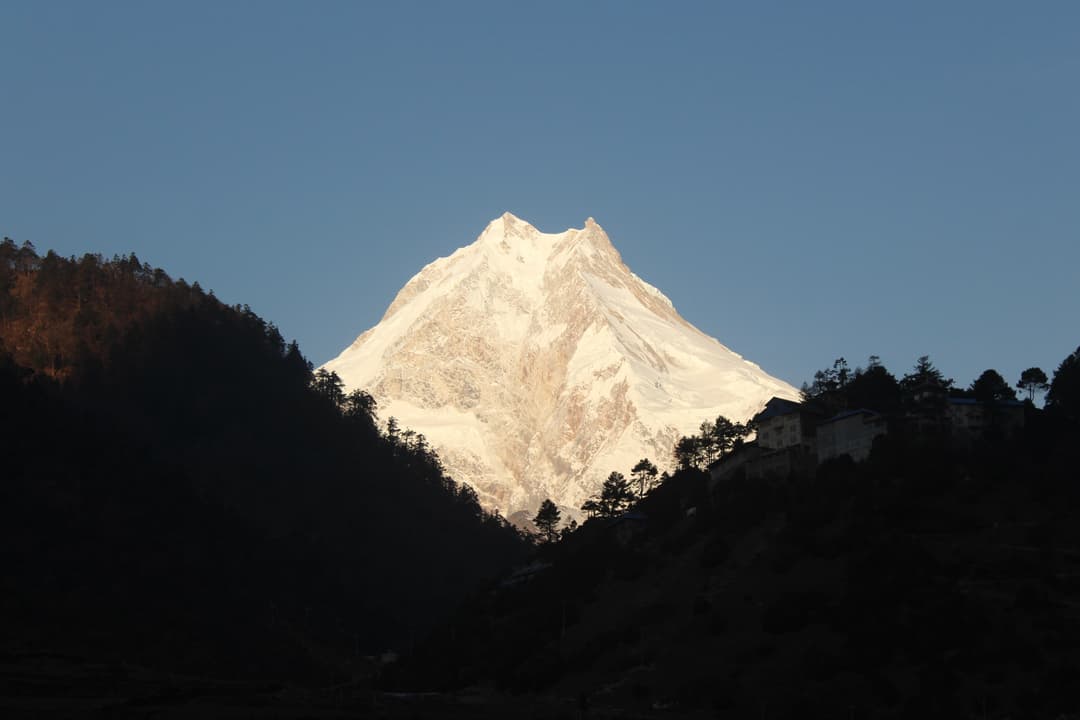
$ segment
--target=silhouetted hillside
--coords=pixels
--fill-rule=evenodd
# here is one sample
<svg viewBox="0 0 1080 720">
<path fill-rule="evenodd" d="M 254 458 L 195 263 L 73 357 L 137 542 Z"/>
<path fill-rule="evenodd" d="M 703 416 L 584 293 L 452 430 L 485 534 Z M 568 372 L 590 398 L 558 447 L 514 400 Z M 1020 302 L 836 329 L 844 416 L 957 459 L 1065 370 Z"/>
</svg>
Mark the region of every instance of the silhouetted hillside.
<svg viewBox="0 0 1080 720">
<path fill-rule="evenodd" d="M 699 713 L 721 717 L 814 718 L 1063 717 L 1080 709 L 1080 484 L 1080 433 L 1069 417 L 1029 406 L 1026 428 L 1014 437 L 992 432 L 964 447 L 902 427 L 877 441 L 868 462 L 855 464 L 846 456 L 823 463 L 811 475 L 749 480 L 740 470 L 711 480 L 705 472 L 684 468 L 645 498 L 632 513 L 616 519 L 595 519 L 539 553 L 490 594 L 473 600 L 450 624 L 387 676 L 388 687 L 438 689 L 488 687 L 511 694 L 536 692 L 565 699 L 565 706 L 634 713 Z"/>
<path fill-rule="evenodd" d="M 470 489 L 447 478 L 422 439 L 407 432 L 385 437 L 376 428 L 374 403 L 363 392 L 343 397 L 334 377 L 313 373 L 297 348 L 247 308 L 232 307 L 131 257 L 107 261 L 92 255 L 70 260 L 5 241 L 0 247 L 0 426 L 4 449 L 0 485 L 0 643 L 7 654 L 61 653 L 208 675 L 324 681 L 361 671 L 361 656 L 406 646 L 437 622 L 473 587 L 521 554 L 522 541 L 502 519 L 483 512 Z"/>
</svg>

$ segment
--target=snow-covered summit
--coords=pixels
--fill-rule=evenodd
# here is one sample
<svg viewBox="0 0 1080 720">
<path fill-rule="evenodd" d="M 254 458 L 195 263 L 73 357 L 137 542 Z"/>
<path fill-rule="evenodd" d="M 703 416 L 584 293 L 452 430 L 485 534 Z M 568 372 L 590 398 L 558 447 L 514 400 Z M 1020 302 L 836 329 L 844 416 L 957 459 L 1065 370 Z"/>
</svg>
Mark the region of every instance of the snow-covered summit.
<svg viewBox="0 0 1080 720">
<path fill-rule="evenodd" d="M 629 270 L 601 227 L 590 217 L 582 228 L 547 234 L 508 212 L 489 223 L 475 242 L 427 265 L 401 289 L 379 323 L 324 366 L 338 373 L 349 389 L 365 388 L 377 399 L 382 417 L 395 416 L 402 425 L 424 434 L 438 451 L 452 476 L 475 487 L 485 505 L 509 514 L 520 510 L 533 511 L 545 497 L 575 511 L 612 470 L 627 471 L 642 456 L 667 467 L 675 440 L 718 414 L 745 421 L 772 396 L 796 398 L 798 393 L 687 323 L 663 294 Z"/>
</svg>

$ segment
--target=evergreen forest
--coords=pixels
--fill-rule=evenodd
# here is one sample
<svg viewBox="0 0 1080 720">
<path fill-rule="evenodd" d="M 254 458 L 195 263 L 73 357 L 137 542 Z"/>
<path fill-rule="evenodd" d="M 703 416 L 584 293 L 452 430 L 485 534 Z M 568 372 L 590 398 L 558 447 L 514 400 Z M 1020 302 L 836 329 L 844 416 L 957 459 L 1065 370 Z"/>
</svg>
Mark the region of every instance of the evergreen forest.
<svg viewBox="0 0 1080 720">
<path fill-rule="evenodd" d="M 346 393 L 335 374 L 314 370 L 297 346 L 247 307 L 226 305 L 201 288 L 128 256 L 65 258 L 5 239 L 0 245 L 0 708 L 5 716 L 203 717 L 872 718 L 1060 718 L 1080 715 L 1080 347 L 1049 373 L 1034 366 L 1010 381 L 990 368 L 965 387 L 944 376 L 925 355 L 899 377 L 872 356 L 864 369 L 839 359 L 803 386 L 801 409 L 825 418 L 870 410 L 889 422 L 861 463 L 846 455 L 764 478 L 752 475 L 744 458 L 763 450 L 753 438 L 758 423 L 703 418 L 699 433 L 677 441 L 670 469 L 644 458 L 632 468 L 614 468 L 577 526 L 550 499 L 539 505 L 531 537 L 481 508 L 472 489 L 449 478 L 423 436 L 379 419 L 376 401 L 362 390 Z M 961 443 L 926 411 L 927 394 L 939 416 L 948 401 L 986 409 L 987 425 Z M 1002 406 L 1023 422 L 998 424 Z"/>
<path fill-rule="evenodd" d="M 1026 370 L 1015 385 L 1028 399 L 1020 406 L 1015 390 L 996 371 L 987 370 L 965 388 L 944 376 L 925 355 L 899 379 L 872 356 L 866 368 L 850 368 L 842 358 L 804 385 L 802 406 L 826 417 L 864 407 L 888 415 L 890 432 L 875 439 L 869 459 L 858 463 L 845 455 L 782 475 L 751 477 L 737 459 L 754 448 L 743 441 L 748 429 L 722 418 L 702 423 L 700 434 L 682 438 L 676 446 L 677 468 L 649 490 L 638 494 L 617 470 L 585 508 L 592 516 L 579 528 L 567 527 L 555 538 L 551 510 L 537 514 L 543 532 L 532 563 L 503 581 L 495 593 L 470 599 L 453 618 L 386 674 L 388 688 L 436 688 L 450 695 L 487 685 L 510 697 L 547 698 L 549 716 L 752 718 L 1073 718 L 1080 707 L 1080 429 L 1080 347 L 1049 376 L 1037 368 Z M 929 386 L 940 391 L 933 396 L 984 404 L 990 416 L 1003 403 L 1023 414 L 1022 428 L 989 424 L 961 443 L 945 427 L 922 427 L 918 391 Z M 1035 407 L 1033 396 L 1046 392 L 1045 408 Z"/>
<path fill-rule="evenodd" d="M 481 508 L 472 489 L 447 477 L 421 435 L 380 431 L 374 401 L 365 393 L 344 394 L 336 376 L 314 372 L 297 347 L 246 307 L 230 307 L 200 288 L 127 256 L 107 260 L 95 255 L 67 259 L 7 240 L 0 244 L 0 463 L 0 649 L 16 658 L 41 652 L 215 678 L 329 685 L 362 672 L 365 659 L 419 639 L 480 583 L 520 557 L 526 545 L 514 528 Z"/>
</svg>

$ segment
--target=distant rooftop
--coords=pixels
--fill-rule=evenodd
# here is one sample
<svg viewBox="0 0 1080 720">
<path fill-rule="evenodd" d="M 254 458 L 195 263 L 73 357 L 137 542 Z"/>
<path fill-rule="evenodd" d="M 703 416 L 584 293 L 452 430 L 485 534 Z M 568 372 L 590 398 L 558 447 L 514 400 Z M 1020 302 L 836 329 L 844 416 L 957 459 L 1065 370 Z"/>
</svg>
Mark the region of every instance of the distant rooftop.
<svg viewBox="0 0 1080 720">
<path fill-rule="evenodd" d="M 764 408 L 755 418 L 758 422 L 772 418 L 798 412 L 804 409 L 801 403 L 796 402 L 777 397 L 772 397 L 766 404 Z"/>
</svg>

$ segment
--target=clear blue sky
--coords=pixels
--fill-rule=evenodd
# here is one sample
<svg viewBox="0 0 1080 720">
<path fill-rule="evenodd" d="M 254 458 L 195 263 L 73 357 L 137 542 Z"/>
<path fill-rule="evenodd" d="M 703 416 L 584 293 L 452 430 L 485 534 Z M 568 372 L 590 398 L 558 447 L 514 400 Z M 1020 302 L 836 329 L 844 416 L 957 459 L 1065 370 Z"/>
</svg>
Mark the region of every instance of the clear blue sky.
<svg viewBox="0 0 1080 720">
<path fill-rule="evenodd" d="M 990 366 L 1013 382 L 1031 364 L 1051 372 L 1080 342 L 1080 8 L 1076 2 L 779 3 L 480 2 L 77 2 L 0 0 L 0 233 L 63 254 L 128 253 L 214 290 L 224 301 L 249 304 L 321 364 L 377 321 L 399 287 L 426 263 L 472 241 L 488 221 L 508 209 L 546 231 L 560 231 L 596 216 L 633 270 L 666 293 L 688 320 L 769 371 L 797 385 L 841 354 L 857 365 L 874 353 L 900 375 L 923 353 L 964 386 Z"/>
</svg>

